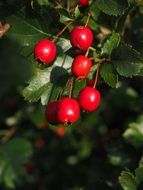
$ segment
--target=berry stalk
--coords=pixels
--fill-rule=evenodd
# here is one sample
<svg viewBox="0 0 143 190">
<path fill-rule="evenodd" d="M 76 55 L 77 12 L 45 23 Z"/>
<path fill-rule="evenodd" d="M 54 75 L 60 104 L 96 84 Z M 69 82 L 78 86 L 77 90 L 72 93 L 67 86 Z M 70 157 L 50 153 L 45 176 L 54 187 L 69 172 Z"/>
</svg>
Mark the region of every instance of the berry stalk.
<svg viewBox="0 0 143 190">
<path fill-rule="evenodd" d="M 88 16 L 86 22 L 85 27 L 87 27 L 90 19 L 91 17 L 91 13 L 89 11 Z"/>
<path fill-rule="evenodd" d="M 62 36 L 62 34 L 68 27 L 69 26 L 72 24 L 74 20 L 72 20 L 60 31 L 59 32 L 54 38 L 52 41 L 55 42 L 56 42 L 56 41 L 61 34 Z"/>
<path fill-rule="evenodd" d="M 89 53 L 89 50 L 91 49 L 88 48 L 85 54 L 85 57 L 87 57 Z"/>
<path fill-rule="evenodd" d="M 73 85 L 74 81 L 74 77 L 71 77 L 70 85 L 69 92 L 69 98 L 73 97 L 72 96 Z"/>
<path fill-rule="evenodd" d="M 98 81 L 99 73 L 100 63 L 101 62 L 97 63 L 97 67 L 95 79 L 94 83 L 93 88 L 97 88 L 96 87 Z"/>
</svg>

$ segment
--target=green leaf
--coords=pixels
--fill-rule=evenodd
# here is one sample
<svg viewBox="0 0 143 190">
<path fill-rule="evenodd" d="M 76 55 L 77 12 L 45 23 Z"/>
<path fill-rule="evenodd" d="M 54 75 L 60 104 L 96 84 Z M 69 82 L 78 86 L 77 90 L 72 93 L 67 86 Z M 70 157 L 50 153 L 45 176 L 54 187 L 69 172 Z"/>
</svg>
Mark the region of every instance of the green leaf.
<svg viewBox="0 0 143 190">
<path fill-rule="evenodd" d="M 126 28 L 126 24 L 125 23 L 127 19 L 128 15 L 130 15 L 133 10 L 134 10 L 136 6 L 133 4 L 134 5 L 130 6 L 127 8 L 122 16 L 120 16 L 116 24 L 116 32 L 117 30 L 120 34 L 124 33 L 124 32 Z M 129 3 L 128 3 L 129 5 L 131 4 Z"/>
<path fill-rule="evenodd" d="M 139 73 L 138 75 L 141 76 L 143 76 L 143 68 L 142 68 Z"/>
<path fill-rule="evenodd" d="M 45 38 L 52 39 L 52 35 L 48 33 L 45 32 L 37 22 L 38 21 L 29 20 L 23 17 L 16 14 L 7 18 L 7 22 L 11 24 L 12 27 L 11 28 L 7 33 L 6 35 L 10 38 L 18 42 L 22 47 L 26 49 L 26 56 L 32 53 L 33 52 L 33 48 L 35 44 L 39 40 L 43 38 Z M 70 41 L 65 39 L 66 38 L 60 38 L 59 36 L 57 46 L 59 46 L 59 50 L 60 49 L 64 52 L 71 48 L 71 46 Z"/>
<path fill-rule="evenodd" d="M 114 33 L 114 31 L 112 34 L 107 40 L 104 44 L 101 50 L 101 54 L 104 55 L 109 55 L 110 56 L 113 50 L 118 47 L 118 46 L 120 42 L 120 35 L 118 33 Z"/>
<path fill-rule="evenodd" d="M 23 47 L 35 46 L 33 45 L 41 38 L 50 38 L 51 36 L 50 34 L 46 33 L 42 30 L 40 25 L 34 22 L 31 23 L 32 20 L 27 20 L 22 16 L 20 16 L 16 14 L 15 15 L 11 15 L 11 16 L 7 18 L 7 22 L 12 26 L 10 30 L 8 31 L 7 36 L 17 41 Z"/>
<path fill-rule="evenodd" d="M 37 3 L 41 6 L 45 6 L 48 5 L 49 1 L 50 0 L 33 0 L 37 2 L 35 3 Z"/>
<path fill-rule="evenodd" d="M 78 95 L 81 89 L 84 88 L 86 81 L 84 80 L 76 80 L 74 84 L 73 91 L 73 96 L 76 98 Z"/>
<path fill-rule="evenodd" d="M 143 176 L 143 167 L 140 163 L 139 166 L 135 171 L 135 177 L 132 173 L 128 171 L 124 171 L 122 172 L 120 178 L 119 176 L 119 181 L 121 185 L 124 190 L 136 190 L 140 189 L 140 185 L 142 188 Z"/>
<path fill-rule="evenodd" d="M 70 18 L 70 16 L 69 12 L 65 9 L 64 8 L 62 9 L 58 9 L 58 10 L 60 17 L 60 22 L 64 24 L 65 24 L 73 19 Z"/>
<path fill-rule="evenodd" d="M 135 122 L 130 123 L 127 130 L 125 131 L 123 135 L 125 139 L 136 147 L 138 148 L 139 147 L 143 146 L 143 115 L 142 117 L 140 116 L 138 120 Z"/>
<path fill-rule="evenodd" d="M 15 182 L 17 178 L 17 177 L 14 171 L 13 172 L 13 168 L 9 165 L 8 164 L 4 171 L 4 173 L 3 180 L 6 186 L 7 187 L 13 189 L 15 188 Z"/>
<path fill-rule="evenodd" d="M 136 179 L 139 185 L 142 181 L 143 183 L 143 166 L 139 166 L 135 171 Z"/>
<path fill-rule="evenodd" d="M 99 9 L 105 13 L 109 15 L 115 15 L 113 16 L 122 15 L 126 9 L 128 5 L 127 1 L 125 0 L 119 0 L 121 1 L 117 0 L 109 0 L 111 1 L 107 0 L 109 1 L 105 0 L 96 0 L 96 4 Z"/>
<path fill-rule="evenodd" d="M 138 183 L 137 185 L 136 179 L 133 174 L 127 171 L 123 171 L 121 174 L 120 178 L 119 176 L 119 181 L 121 185 L 124 190 L 137 190 Z"/>
<path fill-rule="evenodd" d="M 15 187 L 15 183 L 18 179 L 19 175 L 22 173 L 23 169 L 23 165 L 29 158 L 32 154 L 32 147 L 30 143 L 25 139 L 21 138 L 16 138 L 12 140 L 11 140 L 7 143 L 3 145 L 0 146 L 0 181 L 4 183 L 6 187 L 13 188 Z"/>
<path fill-rule="evenodd" d="M 79 6 L 76 6 L 76 7 L 73 14 L 75 16 L 73 17 L 78 17 L 81 13 L 80 14 Z"/>
<path fill-rule="evenodd" d="M 118 86 L 118 76 L 112 65 L 110 63 L 107 63 L 103 64 L 100 70 L 101 77 L 102 77 L 107 84 L 113 88 L 117 88 Z"/>
<path fill-rule="evenodd" d="M 15 163 L 16 165 L 24 163 L 26 159 L 27 159 L 31 156 L 32 152 L 32 148 L 30 143 L 26 140 L 22 138 L 16 138 L 10 141 L 6 144 L 2 146 L 0 146 L 0 151 L 2 156 L 2 153 L 6 159 L 8 159 L 11 163 Z M 15 155 L 17 155 L 17 162 L 15 162 Z"/>
<path fill-rule="evenodd" d="M 53 66 L 46 68 L 43 70 L 38 69 L 35 77 L 31 80 L 28 86 L 24 89 L 23 94 L 26 100 L 30 101 L 31 102 L 35 102 L 41 99 L 41 101 L 42 105 L 46 105 L 52 95 L 53 85 L 62 87 L 64 86 L 66 82 L 68 77 L 68 73 L 66 69 L 70 67 L 72 62 L 72 58 L 68 56 L 64 55 L 65 56 L 58 57 L 55 61 L 53 65 Z M 57 88 L 58 92 L 59 94 L 59 90 Z"/>
<path fill-rule="evenodd" d="M 129 5 L 135 2 L 135 0 L 128 0 L 128 3 Z"/>
<path fill-rule="evenodd" d="M 42 77 L 43 79 L 47 74 L 46 70 L 44 73 L 40 73 L 39 77 L 32 78 L 34 79 L 31 81 L 29 86 L 24 89 L 23 94 L 26 100 L 29 100 L 31 102 L 36 102 L 43 96 L 45 96 L 45 92 L 47 97 L 46 99 L 50 96 L 50 92 L 52 88 L 52 84 L 50 83 L 46 83 L 48 84 L 43 85 L 42 81 Z M 43 97 L 41 101 L 44 104 L 45 101 L 43 101 Z"/>
<path fill-rule="evenodd" d="M 112 65 L 113 63 L 118 73 L 122 76 L 126 77 L 130 77 L 138 75 L 138 74 L 143 67 L 143 60 L 140 54 L 140 53 L 135 50 L 130 46 L 122 43 L 122 45 L 121 43 L 117 49 L 113 52 L 112 59 Z"/>
</svg>

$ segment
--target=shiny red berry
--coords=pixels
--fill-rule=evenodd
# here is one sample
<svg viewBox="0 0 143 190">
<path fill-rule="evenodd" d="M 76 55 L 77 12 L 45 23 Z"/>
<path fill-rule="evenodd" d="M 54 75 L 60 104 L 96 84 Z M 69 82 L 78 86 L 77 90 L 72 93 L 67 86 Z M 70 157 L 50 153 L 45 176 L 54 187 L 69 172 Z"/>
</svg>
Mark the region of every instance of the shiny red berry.
<svg viewBox="0 0 143 190">
<path fill-rule="evenodd" d="M 39 41 L 38 41 L 34 48 L 34 54 L 35 60 L 42 62 L 44 64 L 49 64 L 54 61 L 54 60 L 56 56 L 57 49 L 56 46 L 51 40 L 47 39 L 43 39 Z"/>
<path fill-rule="evenodd" d="M 80 113 L 80 110 L 78 102 L 74 99 L 72 98 L 62 98 L 60 101 L 59 99 L 57 113 L 59 122 L 63 124 L 67 124 L 69 123 L 71 124 L 77 121 L 79 117 Z"/>
<path fill-rule="evenodd" d="M 72 72 L 73 74 L 80 79 L 81 78 L 85 78 L 88 74 L 90 71 L 92 64 L 91 60 L 87 57 L 82 55 L 78 55 L 74 60 L 72 64 L 72 68 L 71 66 Z"/>
<path fill-rule="evenodd" d="M 70 37 L 70 41 L 72 46 L 76 47 L 82 50 L 86 50 L 90 47 L 88 46 L 91 46 L 93 39 L 93 34 L 90 28 L 86 26 L 76 26 L 71 32 Z"/>
<path fill-rule="evenodd" d="M 45 111 L 45 115 L 48 122 L 48 123 L 53 124 L 58 124 L 57 113 L 57 107 L 58 101 L 52 101 L 54 102 L 50 102 L 47 106 Z"/>
<path fill-rule="evenodd" d="M 91 87 L 86 87 L 84 88 L 80 91 L 80 92 L 78 96 L 78 102 L 82 110 L 90 112 L 96 110 L 99 105 L 100 101 L 101 98 L 100 93 L 99 91 Z"/>
<path fill-rule="evenodd" d="M 88 6 L 89 2 L 89 0 L 79 0 L 79 4 L 83 6 Z"/>
</svg>

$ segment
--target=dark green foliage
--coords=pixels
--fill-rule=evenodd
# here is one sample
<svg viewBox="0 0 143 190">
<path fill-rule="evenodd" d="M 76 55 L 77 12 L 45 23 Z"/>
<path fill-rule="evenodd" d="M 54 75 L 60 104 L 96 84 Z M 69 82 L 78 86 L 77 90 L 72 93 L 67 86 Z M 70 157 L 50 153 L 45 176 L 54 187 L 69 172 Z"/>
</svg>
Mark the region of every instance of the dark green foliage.
<svg viewBox="0 0 143 190">
<path fill-rule="evenodd" d="M 91 0 L 88 8 L 78 6 L 77 1 L 69 0 L 30 0 L 0 0 L 0 20 L 2 24 L 9 23 L 11 27 L 0 39 L 0 114 L 0 190 L 7 190 L 11 189 L 18 190 L 87 190 L 143 190 L 143 163 L 142 159 L 143 137 L 143 81 L 142 77 L 143 73 L 143 3 L 138 0 Z M 70 68 L 74 57 L 78 54 L 71 46 L 69 39 L 70 32 L 75 25 L 85 25 L 89 10 L 92 16 L 89 22 L 89 26 L 93 31 L 94 37 L 94 41 L 88 57 L 93 57 L 93 67 L 89 75 L 90 80 L 94 78 L 97 67 L 97 63 L 100 63 L 100 75 L 97 86 L 101 93 L 102 99 L 101 104 L 98 110 L 92 113 L 88 113 L 82 112 L 80 118 L 77 123 L 71 126 L 50 126 L 45 119 L 45 107 L 47 103 L 53 100 L 58 99 L 61 95 L 68 96 L 69 92 L 71 73 Z M 35 63 L 33 53 L 33 49 L 36 42 L 42 38 L 48 38 L 52 40 L 56 35 L 69 21 L 73 21 L 58 39 L 56 44 L 58 50 L 56 59 L 53 64 L 49 66 L 45 66 Z M 76 98 L 79 92 L 86 84 L 86 80 L 80 80 L 74 79 L 73 92 L 73 97 Z M 67 131 L 63 134 L 58 131 L 60 127 Z"/>
</svg>

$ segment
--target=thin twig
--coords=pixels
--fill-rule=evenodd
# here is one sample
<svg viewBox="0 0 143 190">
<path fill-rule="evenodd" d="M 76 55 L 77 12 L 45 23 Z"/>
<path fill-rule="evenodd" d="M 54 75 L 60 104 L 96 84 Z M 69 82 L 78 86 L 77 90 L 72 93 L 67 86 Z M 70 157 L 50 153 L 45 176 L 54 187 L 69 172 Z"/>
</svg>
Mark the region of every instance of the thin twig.
<svg viewBox="0 0 143 190">
<path fill-rule="evenodd" d="M 91 46 L 90 45 L 89 49 L 95 52 L 96 52 L 96 49 Z"/>
<path fill-rule="evenodd" d="M 96 87 L 98 81 L 99 71 L 100 65 L 100 61 L 98 64 L 97 62 L 97 67 L 95 79 L 94 83 L 93 88 L 97 88 Z"/>
<path fill-rule="evenodd" d="M 70 2 L 71 1 L 67 0 L 67 7 L 68 13 L 70 10 Z"/>
<path fill-rule="evenodd" d="M 7 23 L 3 25 L 2 24 L 0 21 L 0 38 L 9 30 L 11 26 L 9 26 L 11 25 Z"/>
<path fill-rule="evenodd" d="M 10 138 L 14 135 L 17 130 L 17 129 L 18 128 L 14 127 L 10 129 L 9 129 L 5 136 L 2 138 L 1 142 L 4 144 L 8 142 Z"/>
<path fill-rule="evenodd" d="M 73 97 L 72 96 L 73 86 L 74 81 L 74 77 L 71 77 L 70 85 L 69 92 L 69 98 Z"/>
<path fill-rule="evenodd" d="M 91 13 L 89 11 L 88 16 L 86 22 L 85 27 L 87 27 L 91 16 Z"/>
<path fill-rule="evenodd" d="M 88 48 L 85 54 L 85 57 L 87 57 L 89 53 L 89 48 Z"/>
<path fill-rule="evenodd" d="M 68 26 L 72 24 L 74 20 L 71 20 L 60 32 L 56 35 L 52 41 L 55 42 L 58 38 L 68 27 Z"/>
</svg>

